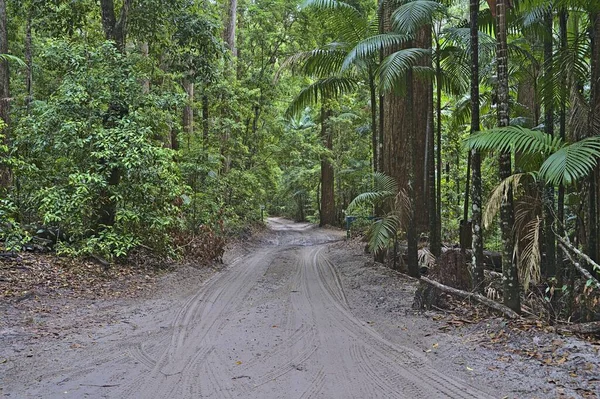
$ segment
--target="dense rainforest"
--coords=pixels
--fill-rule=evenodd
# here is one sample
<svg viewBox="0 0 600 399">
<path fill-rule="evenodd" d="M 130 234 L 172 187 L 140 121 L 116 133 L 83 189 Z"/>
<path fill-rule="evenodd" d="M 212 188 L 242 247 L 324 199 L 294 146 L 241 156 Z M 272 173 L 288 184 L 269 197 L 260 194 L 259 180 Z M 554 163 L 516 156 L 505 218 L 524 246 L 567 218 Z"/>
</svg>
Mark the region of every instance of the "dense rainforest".
<svg viewBox="0 0 600 399">
<path fill-rule="evenodd" d="M 471 289 L 484 293 L 484 250 L 500 251 L 504 304 L 519 313 L 524 292 L 539 289 L 555 316 L 591 319 L 598 304 L 600 168 L 600 2 L 577 0 L 413 0 L 305 0 L 170 0 L 0 0 L 0 235 L 4 252 L 47 246 L 66 256 L 98 256 L 113 262 L 124 257 L 140 246 L 162 256 L 179 257 L 195 239 L 203 240 L 199 250 L 219 256 L 224 235 L 240 232 L 271 214 L 327 225 L 366 227 L 369 247 L 377 260 L 403 264 L 410 275 L 418 276 L 424 261 L 438 259 L 456 243 L 469 264 Z"/>
</svg>

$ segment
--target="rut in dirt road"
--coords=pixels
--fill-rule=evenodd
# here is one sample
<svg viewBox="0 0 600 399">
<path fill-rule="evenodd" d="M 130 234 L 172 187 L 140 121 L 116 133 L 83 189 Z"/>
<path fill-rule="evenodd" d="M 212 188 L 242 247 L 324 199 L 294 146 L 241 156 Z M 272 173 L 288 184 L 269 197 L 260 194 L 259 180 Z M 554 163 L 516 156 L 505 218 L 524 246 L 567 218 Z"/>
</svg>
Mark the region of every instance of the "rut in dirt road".
<svg viewBox="0 0 600 399">
<path fill-rule="evenodd" d="M 343 238 L 341 232 L 314 228 L 306 224 L 296 224 L 276 218 L 269 221 L 272 233 L 266 243 L 251 254 L 235 261 L 225 270 L 208 281 L 182 305 L 172 310 L 170 323 L 155 330 L 150 326 L 122 339 L 116 344 L 104 343 L 105 348 L 95 348 L 108 356 L 91 364 L 87 373 L 81 373 L 82 368 L 54 378 L 61 381 L 60 387 L 49 384 L 36 393 L 47 397 L 166 398 L 304 398 L 429 398 L 486 398 L 490 396 L 467 383 L 436 372 L 420 352 L 386 340 L 369 325 L 352 315 L 333 259 L 328 258 L 327 243 Z"/>
</svg>

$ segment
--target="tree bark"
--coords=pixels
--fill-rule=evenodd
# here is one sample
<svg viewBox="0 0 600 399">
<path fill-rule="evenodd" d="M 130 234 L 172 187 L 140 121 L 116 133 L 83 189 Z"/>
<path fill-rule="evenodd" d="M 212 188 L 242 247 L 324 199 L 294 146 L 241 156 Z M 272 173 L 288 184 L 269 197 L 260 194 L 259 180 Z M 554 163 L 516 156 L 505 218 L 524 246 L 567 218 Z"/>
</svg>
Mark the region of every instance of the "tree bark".
<svg viewBox="0 0 600 399">
<path fill-rule="evenodd" d="M 412 104 L 408 103 L 407 96 L 403 97 L 394 93 L 384 95 L 383 115 L 383 134 L 384 138 L 383 157 L 383 172 L 396 179 L 399 189 L 407 190 L 410 165 L 408 152 L 414 148 L 413 156 L 420 161 L 415 164 L 414 175 L 414 187 L 416 202 L 419 206 L 415 210 L 415 222 L 417 233 L 429 230 L 429 216 L 428 207 L 422 205 L 427 204 L 426 191 L 426 173 L 423 161 L 426 153 L 426 146 L 428 110 L 430 103 L 428 92 L 431 88 L 430 82 L 426 79 L 413 77 L 409 85 L 414 94 Z M 431 49 L 431 26 L 425 26 L 417 32 L 415 40 L 415 47 Z M 408 114 L 409 108 L 414 110 L 414 117 L 412 124 L 408 122 L 413 116 Z M 414 128 L 414 143 L 411 142 L 409 131 Z M 421 64 L 430 66 L 432 60 L 428 59 Z"/>
<path fill-rule="evenodd" d="M 591 77 L 590 100 L 590 112 L 588 133 L 590 137 L 600 135 L 600 12 L 594 12 L 589 16 L 592 23 L 591 32 Z M 589 178 L 588 209 L 588 234 L 587 251 L 592 258 L 597 262 L 600 258 L 598 252 L 599 248 L 598 243 L 598 198 L 599 200 L 598 190 L 600 187 L 600 172 L 597 166 Z"/>
<path fill-rule="evenodd" d="M 514 244 L 513 228 L 514 224 L 513 197 L 511 188 L 504 194 L 500 212 L 502 242 L 503 240 L 502 264 L 504 279 L 504 304 L 516 312 L 520 312 L 520 288 L 517 268 L 513 254 Z M 508 68 L 507 32 L 506 15 L 507 9 L 506 0 L 496 0 L 497 39 L 498 97 L 498 127 L 509 127 L 509 91 Z M 512 174 L 511 157 L 510 152 L 505 152 L 499 155 L 499 173 L 502 180 L 507 178 Z"/>
<path fill-rule="evenodd" d="M 187 95 L 187 99 L 186 104 L 183 111 L 183 129 L 187 136 L 189 140 L 192 136 L 194 132 L 194 116 L 193 112 L 194 94 L 194 83 L 187 76 L 183 81 L 183 87 Z M 172 137 L 172 149 L 177 150 L 179 149 L 178 141 L 175 133 L 175 137 Z"/>
<path fill-rule="evenodd" d="M 148 42 L 142 42 L 140 45 L 140 51 L 143 57 L 146 59 L 149 57 L 149 46 Z M 144 78 L 141 83 L 142 83 L 142 93 L 145 94 L 149 94 L 150 92 L 150 79 L 148 78 Z"/>
<path fill-rule="evenodd" d="M 331 225 L 335 225 L 335 204 L 334 181 L 334 170 L 330 158 L 330 154 L 324 154 L 321 158 L 321 185 L 320 208 L 320 226 Z M 331 131 L 328 125 L 328 120 L 332 113 L 324 104 L 321 110 L 321 139 L 324 146 L 329 152 L 333 150 L 333 143 Z"/>
<path fill-rule="evenodd" d="M 209 101 L 208 96 L 206 93 L 206 88 L 204 88 L 204 92 L 202 96 L 202 119 L 203 133 L 203 137 L 204 143 L 208 143 L 207 142 L 209 135 Z"/>
<path fill-rule="evenodd" d="M 482 204 L 482 187 L 481 164 L 481 156 L 479 150 L 471 150 L 470 154 L 471 158 L 472 176 L 471 192 L 472 212 L 471 216 L 472 224 L 472 262 L 471 262 L 473 282 L 473 288 L 478 292 L 483 292 L 484 273 L 483 256 Z M 478 0 L 470 0 L 470 30 L 471 60 L 471 123 L 470 134 L 480 131 L 479 83 L 479 39 L 478 20 L 480 4 Z"/>
<path fill-rule="evenodd" d="M 544 232 L 544 251 L 542 261 L 542 272 L 548 279 L 556 276 L 556 244 L 554 236 L 555 200 L 555 195 L 553 185 L 545 185 L 543 194 Z M 550 6 L 544 18 L 544 22 L 546 33 L 544 40 L 544 76 L 548 83 L 552 81 L 553 75 L 553 8 Z M 552 86 L 547 83 L 544 98 L 544 117 L 545 131 L 550 137 L 554 136 L 554 95 Z"/>
<path fill-rule="evenodd" d="M 225 25 L 225 29 L 223 35 L 224 41 L 234 57 L 237 57 L 236 40 L 237 11 L 238 4 L 236 0 L 229 0 L 227 9 Z"/>
<path fill-rule="evenodd" d="M 10 110 L 10 74 L 8 61 L 0 59 L 0 117 L 5 126 L 0 131 L 3 135 L 2 144 L 9 146 L 9 140 Z M 0 0 L 0 54 L 8 54 L 8 36 L 7 27 L 6 4 L 5 0 Z M 8 189 L 11 183 L 10 169 L 6 166 L 0 165 L 0 188 Z"/>
<path fill-rule="evenodd" d="M 132 0 L 124 0 L 121 10 L 120 16 L 117 21 L 116 17 L 113 0 L 100 0 L 103 29 L 107 40 L 113 40 L 120 52 L 124 52 L 127 32 L 127 23 L 129 11 Z"/>
<path fill-rule="evenodd" d="M 407 155 L 408 161 L 408 195 L 410 203 L 407 231 L 407 252 L 408 274 L 414 277 L 419 277 L 420 273 L 418 262 L 418 238 L 416 212 L 417 205 L 423 204 L 418 202 L 415 187 L 417 183 L 416 175 L 415 171 L 417 167 L 417 157 L 415 153 L 416 146 L 414 108 L 414 95 L 412 82 L 413 78 L 412 68 L 409 68 L 406 77 L 406 102 L 408 106 L 407 113 L 407 125 L 409 146 Z"/>
<path fill-rule="evenodd" d="M 377 96 L 375 79 L 374 74 L 370 66 L 369 69 L 369 80 L 370 100 L 371 122 L 372 146 L 372 168 L 374 172 L 379 172 L 378 142 L 377 115 Z"/>
<path fill-rule="evenodd" d="M 559 127 L 559 135 L 563 142 L 566 138 L 567 109 L 566 105 L 568 89 L 567 80 L 567 71 L 562 71 L 560 83 L 560 93 L 561 103 Z M 565 202 L 565 186 L 561 183 L 558 189 L 557 208 L 558 230 L 558 234 L 564 236 Z M 567 36 L 567 28 L 568 17 L 566 9 L 562 8 L 559 14 L 560 46 L 562 52 L 566 51 L 568 45 Z M 557 286 L 562 287 L 565 276 L 565 269 L 563 263 L 563 258 L 557 255 Z"/>
</svg>

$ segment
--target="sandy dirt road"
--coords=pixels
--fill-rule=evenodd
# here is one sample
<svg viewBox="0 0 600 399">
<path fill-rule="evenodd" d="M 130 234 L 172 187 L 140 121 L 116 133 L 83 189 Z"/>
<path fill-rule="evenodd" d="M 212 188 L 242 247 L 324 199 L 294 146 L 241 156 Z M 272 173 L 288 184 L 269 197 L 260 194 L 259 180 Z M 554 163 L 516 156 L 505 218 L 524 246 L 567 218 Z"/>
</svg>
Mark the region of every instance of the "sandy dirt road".
<svg viewBox="0 0 600 399">
<path fill-rule="evenodd" d="M 163 304 L 160 311 L 142 315 L 129 321 L 131 328 L 112 330 L 110 326 L 95 332 L 94 345 L 40 361 L 45 371 L 37 380 L 11 385 L 5 395 L 17 398 L 284 398 L 429 398 L 487 398 L 492 396 L 469 383 L 435 370 L 422 352 L 400 337 L 392 342 L 382 336 L 367 322 L 356 317 L 349 305 L 333 259 L 328 258 L 327 243 L 342 239 L 343 232 L 314 228 L 307 224 L 295 224 L 283 219 L 274 218 L 269 221 L 270 231 L 263 244 L 250 253 L 235 260 L 224 270 L 211 278 L 184 300 Z"/>
</svg>

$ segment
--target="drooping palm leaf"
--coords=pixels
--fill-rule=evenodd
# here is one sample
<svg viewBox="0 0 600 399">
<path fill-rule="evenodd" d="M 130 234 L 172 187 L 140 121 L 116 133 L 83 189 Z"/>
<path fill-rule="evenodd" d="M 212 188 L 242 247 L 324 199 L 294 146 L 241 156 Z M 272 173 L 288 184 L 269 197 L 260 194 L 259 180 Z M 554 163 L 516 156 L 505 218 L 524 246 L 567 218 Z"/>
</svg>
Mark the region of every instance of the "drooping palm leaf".
<svg viewBox="0 0 600 399">
<path fill-rule="evenodd" d="M 313 105 L 319 101 L 319 97 L 326 98 L 336 98 L 340 95 L 350 92 L 355 89 L 357 82 L 354 78 L 334 76 L 321 79 L 310 85 L 302 89 L 289 106 L 285 113 L 287 117 L 299 114 L 306 109 L 306 107 Z"/>
<path fill-rule="evenodd" d="M 399 83 L 406 74 L 409 69 L 413 68 L 426 57 L 431 54 L 431 49 L 415 48 L 408 48 L 395 52 L 384 59 L 379 68 L 380 84 L 383 91 L 389 91 L 397 87 Z"/>
<path fill-rule="evenodd" d="M 393 214 L 389 214 L 373 223 L 371 228 L 368 233 L 369 243 L 369 247 L 372 252 L 379 252 L 389 247 L 390 243 L 395 239 L 400 221 L 398 217 Z"/>
<path fill-rule="evenodd" d="M 506 200 L 508 192 L 512 189 L 513 192 L 517 191 L 518 187 L 520 186 L 521 180 L 527 177 L 535 177 L 535 174 L 529 173 L 519 173 L 510 176 L 502 181 L 494 190 L 487 201 L 482 217 L 482 224 L 485 229 L 492 225 L 493 221 L 500 209 L 503 201 Z"/>
<path fill-rule="evenodd" d="M 425 25 L 430 25 L 435 14 L 438 13 L 442 13 L 446 11 L 446 7 L 442 4 L 436 1 L 426 0 L 417 0 L 403 3 L 393 12 L 391 17 L 392 27 L 396 32 L 407 33 L 414 33 L 420 28 Z"/>
<path fill-rule="evenodd" d="M 358 59 L 364 59 L 372 57 L 378 54 L 379 51 L 399 46 L 406 42 L 410 37 L 404 34 L 389 33 L 387 34 L 382 34 L 367 38 L 359 42 L 347 55 L 342 65 L 341 69 L 344 70 L 348 69 Z"/>
<path fill-rule="evenodd" d="M 511 126 L 503 128 L 499 128 L 487 130 L 471 136 L 467 140 L 468 147 L 472 149 L 483 150 L 511 151 L 527 153 L 543 153 L 547 156 L 555 152 L 563 146 L 562 140 L 558 137 L 553 137 L 543 132 L 525 128 L 518 126 Z"/>
<path fill-rule="evenodd" d="M 9 62 L 13 62 L 17 64 L 22 67 L 26 67 L 27 66 L 25 62 L 21 59 L 18 57 L 8 54 L 0 54 L 0 60 L 3 60 Z"/>
<path fill-rule="evenodd" d="M 551 184 L 556 185 L 563 184 L 568 185 L 589 175 L 597 164 L 600 157 L 600 136 L 595 136 L 564 146 L 547 158 L 540 168 L 540 177 Z"/>
</svg>

